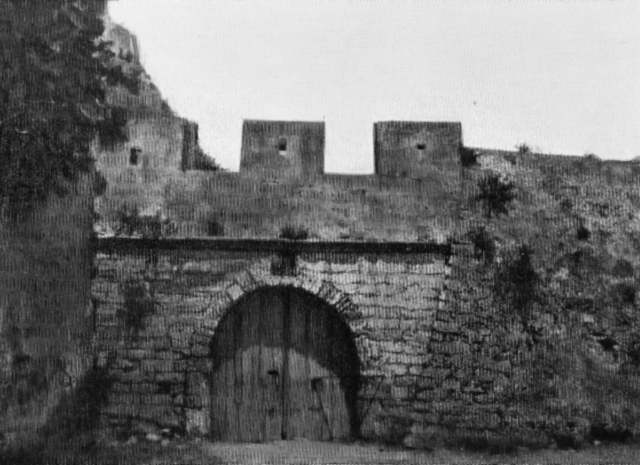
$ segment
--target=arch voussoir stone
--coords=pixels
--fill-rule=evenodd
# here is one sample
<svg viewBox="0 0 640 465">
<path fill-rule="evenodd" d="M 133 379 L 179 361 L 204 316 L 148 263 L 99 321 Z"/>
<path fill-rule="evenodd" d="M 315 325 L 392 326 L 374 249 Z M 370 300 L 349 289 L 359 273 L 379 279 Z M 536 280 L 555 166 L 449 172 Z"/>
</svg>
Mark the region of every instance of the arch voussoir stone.
<svg viewBox="0 0 640 465">
<path fill-rule="evenodd" d="M 286 276 L 280 277 L 269 275 L 254 274 L 247 270 L 225 284 L 222 291 L 213 298 L 211 307 L 210 316 L 218 320 L 239 300 L 244 296 L 260 288 L 283 286 L 290 286 L 307 292 L 317 297 L 333 307 L 341 317 L 350 322 L 357 320 L 362 314 L 353 302 L 349 294 L 340 290 L 330 281 L 305 277 L 298 277 L 294 278 Z"/>
<path fill-rule="evenodd" d="M 236 301 L 246 293 L 240 285 L 234 281 L 225 290 L 228 296 L 230 297 L 231 301 L 235 302 Z"/>
<path fill-rule="evenodd" d="M 248 269 L 235 277 L 234 282 L 240 286 L 245 293 L 249 292 L 259 287 L 260 283 L 253 275 Z"/>
<path fill-rule="evenodd" d="M 316 296 L 329 303 L 331 303 L 339 292 L 337 288 L 333 284 L 328 281 L 323 281 L 321 286 Z"/>
</svg>

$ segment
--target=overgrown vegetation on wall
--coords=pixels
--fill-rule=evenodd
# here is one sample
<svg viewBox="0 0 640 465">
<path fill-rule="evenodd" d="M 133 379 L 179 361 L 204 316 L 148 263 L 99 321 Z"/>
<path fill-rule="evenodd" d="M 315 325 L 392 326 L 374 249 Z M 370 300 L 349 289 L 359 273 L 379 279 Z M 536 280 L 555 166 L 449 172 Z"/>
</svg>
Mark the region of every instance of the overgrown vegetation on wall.
<svg viewBox="0 0 640 465">
<path fill-rule="evenodd" d="M 2 79 L 0 83 L 0 160 L 4 169 L 0 172 L 0 207 L 3 218 L 15 219 L 27 213 L 53 193 L 60 194 L 68 191 L 81 173 L 87 173 L 91 169 L 90 144 L 98 133 L 102 141 L 124 140 L 123 126 L 125 122 L 120 113 L 104 106 L 106 86 L 122 83 L 134 89 L 136 81 L 109 65 L 112 55 L 107 44 L 98 40 L 104 29 L 102 21 L 97 15 L 105 8 L 105 1 L 92 0 L 85 9 L 63 0 L 29 2 L 11 1 L 2 3 L 2 17 L 10 26 L 2 28 Z"/>
<path fill-rule="evenodd" d="M 135 88 L 135 82 L 113 66 L 112 54 L 99 39 L 103 31 L 102 14 L 107 3 L 103 0 L 72 2 L 61 0 L 8 0 L 0 3 L 0 61 L 0 275 L 0 412 L 0 437 L 31 442 L 33 434 L 49 421 L 61 399 L 69 395 L 89 364 L 86 312 L 89 300 L 93 192 L 105 191 L 105 181 L 93 169 L 91 146 L 97 136 L 101 142 L 124 140 L 122 116 L 105 104 L 105 89 L 111 85 L 120 84 Z"/>
<path fill-rule="evenodd" d="M 115 233 L 119 236 L 136 236 L 149 239 L 156 239 L 170 234 L 174 227 L 173 223 L 168 218 L 164 218 L 160 212 L 153 215 L 145 215 L 140 212 L 137 206 L 130 207 L 125 204 L 117 213 L 118 220 Z"/>
<path fill-rule="evenodd" d="M 507 205 L 515 198 L 514 185 L 512 181 L 505 181 L 499 175 L 491 174 L 479 180 L 478 186 L 479 188 L 479 193 L 476 198 L 478 201 L 482 202 L 486 217 L 490 219 L 501 214 L 508 215 L 508 210 Z"/>
<path fill-rule="evenodd" d="M 518 442 L 542 433 L 562 447 L 578 447 L 592 441 L 629 441 L 640 436 L 640 413 L 636 400 L 640 394 L 639 338 L 640 286 L 636 270 L 640 263 L 640 248 L 637 240 L 640 203 L 630 165 L 617 169 L 585 160 L 538 155 L 525 145 L 518 147 L 517 163 L 513 164 L 509 153 L 484 152 L 474 164 L 466 168 L 467 183 L 476 183 L 480 191 L 472 189 L 466 239 L 475 246 L 475 264 L 465 265 L 464 279 L 477 315 L 487 315 L 496 310 L 503 316 L 490 331 L 502 354 L 511 354 L 495 361 L 505 365 L 504 377 L 495 378 L 500 400 L 507 407 L 500 413 L 502 425 Z M 486 288 L 492 289 L 487 300 Z"/>
<path fill-rule="evenodd" d="M 156 305 L 152 287 L 149 282 L 138 280 L 131 280 L 122 284 L 122 293 L 124 300 L 123 306 L 116 315 L 123 325 L 129 337 L 137 338 L 139 334 L 145 327 L 146 319 L 154 313 Z"/>
</svg>

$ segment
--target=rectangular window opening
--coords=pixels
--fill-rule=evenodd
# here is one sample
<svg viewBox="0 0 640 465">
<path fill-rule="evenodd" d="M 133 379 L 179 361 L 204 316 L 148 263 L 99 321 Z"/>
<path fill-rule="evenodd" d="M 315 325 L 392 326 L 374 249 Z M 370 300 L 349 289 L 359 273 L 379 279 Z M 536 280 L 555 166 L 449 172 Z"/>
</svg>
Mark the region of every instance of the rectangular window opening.
<svg viewBox="0 0 640 465">
<path fill-rule="evenodd" d="M 133 147 L 135 148 L 131 148 L 130 153 L 129 164 L 133 166 L 137 166 L 138 164 L 139 154 L 142 150 L 138 148 Z"/>
</svg>

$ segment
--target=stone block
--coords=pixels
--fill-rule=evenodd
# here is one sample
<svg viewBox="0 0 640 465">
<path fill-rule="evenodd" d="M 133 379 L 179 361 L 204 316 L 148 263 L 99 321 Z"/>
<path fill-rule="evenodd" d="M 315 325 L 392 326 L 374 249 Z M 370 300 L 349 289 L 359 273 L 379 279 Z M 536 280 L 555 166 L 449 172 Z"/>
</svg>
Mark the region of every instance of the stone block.
<svg viewBox="0 0 640 465">
<path fill-rule="evenodd" d="M 511 372 L 512 368 L 511 362 L 507 360 L 495 363 L 495 370 L 498 372 L 503 373 L 507 373 Z"/>
<path fill-rule="evenodd" d="M 395 376 L 402 376 L 407 374 L 408 370 L 406 365 L 398 364 L 385 364 L 383 368 L 384 371 L 390 375 Z"/>
<path fill-rule="evenodd" d="M 441 385 L 440 387 L 445 390 L 451 392 L 449 391 L 454 391 L 458 392 L 461 391 L 461 386 L 459 381 L 455 379 L 445 379 Z"/>
<path fill-rule="evenodd" d="M 162 406 L 148 406 L 140 411 L 140 419 L 156 423 L 162 428 L 176 428 L 180 427 L 180 418 L 173 410 L 170 405 L 166 407 Z"/>
<path fill-rule="evenodd" d="M 133 371 L 129 372 L 123 372 L 115 374 L 115 377 L 119 380 L 123 382 L 128 382 L 126 381 L 135 382 L 153 381 L 153 373 L 149 372 L 139 371 Z"/>
<path fill-rule="evenodd" d="M 198 409 L 185 409 L 186 419 L 186 433 L 191 436 L 205 436 L 209 434 L 210 430 L 210 415 L 208 410 Z"/>
<path fill-rule="evenodd" d="M 180 358 L 181 356 L 182 355 L 177 352 L 171 351 L 163 351 L 155 353 L 155 357 L 158 359 L 165 360 L 174 360 L 174 361 Z"/>
<path fill-rule="evenodd" d="M 183 382 L 185 377 L 184 373 L 176 372 L 160 372 L 155 374 L 155 382 L 163 382 L 176 383 Z"/>
<path fill-rule="evenodd" d="M 322 260 L 317 262 L 310 262 L 299 260 L 299 267 L 307 270 L 313 273 L 326 273 L 330 271 L 330 266 L 327 262 Z"/>
<path fill-rule="evenodd" d="M 246 292 L 250 292 L 258 286 L 257 282 L 251 273 L 246 271 L 241 273 L 235 277 L 234 282 L 236 284 Z"/>
<path fill-rule="evenodd" d="M 321 299 L 329 302 L 333 300 L 339 292 L 329 281 L 324 281 L 317 295 Z"/>
<path fill-rule="evenodd" d="M 155 383 L 149 383 L 139 382 L 141 383 L 133 382 L 135 383 L 131 383 L 131 389 L 133 392 L 137 392 L 142 394 L 146 393 L 148 394 L 156 392 L 159 386 Z"/>
<path fill-rule="evenodd" d="M 238 299 L 244 295 L 245 291 L 237 284 L 233 284 L 233 285 L 227 288 L 226 291 L 232 301 L 234 301 Z"/>
<path fill-rule="evenodd" d="M 171 395 L 165 394 L 167 395 L 161 394 L 152 394 L 147 396 L 146 400 L 147 400 L 149 404 L 154 405 L 171 405 L 172 401 L 172 399 Z"/>
<path fill-rule="evenodd" d="M 108 396 L 108 402 L 112 404 L 135 404 L 140 403 L 140 396 L 138 393 L 130 392 L 111 392 Z"/>
<path fill-rule="evenodd" d="M 136 349 L 131 349 L 129 350 L 122 351 L 119 355 L 124 358 L 131 360 L 140 360 L 150 358 L 153 356 L 153 352 L 148 350 Z"/>
<path fill-rule="evenodd" d="M 111 391 L 115 393 L 127 393 L 132 391 L 131 383 L 129 382 L 115 382 L 111 387 Z"/>
<path fill-rule="evenodd" d="M 174 349 L 184 349 L 188 348 L 193 333 L 193 329 L 189 327 L 178 327 L 180 328 L 170 329 L 169 332 L 170 346 Z"/>
<path fill-rule="evenodd" d="M 139 343 L 139 348 L 146 350 L 154 350 L 152 351 L 161 350 L 167 350 L 171 348 L 169 337 L 165 335 L 154 337 L 147 337 L 145 333 L 145 337 L 140 338 Z"/>
<path fill-rule="evenodd" d="M 189 352 L 192 357 L 208 357 L 210 353 L 210 351 L 208 343 L 206 344 L 196 344 L 191 347 Z"/>
<path fill-rule="evenodd" d="M 391 395 L 394 400 L 404 400 L 409 399 L 411 394 L 411 390 L 409 387 L 405 386 L 392 386 L 391 389 Z"/>
<path fill-rule="evenodd" d="M 349 263 L 331 263 L 331 273 L 337 274 L 350 272 L 357 275 L 358 269 L 358 263 L 353 264 Z"/>
<path fill-rule="evenodd" d="M 209 303 L 209 307 L 217 309 L 220 311 L 228 307 L 232 302 L 231 297 L 225 292 L 219 292 L 212 297 Z"/>
<path fill-rule="evenodd" d="M 192 372 L 187 374 L 187 394 L 196 398 L 200 398 L 202 399 L 209 398 L 209 387 L 204 374 L 199 372 Z"/>
<path fill-rule="evenodd" d="M 143 371 L 148 372 L 169 372 L 173 370 L 173 360 L 152 359 L 148 359 L 141 362 L 141 367 Z"/>
</svg>

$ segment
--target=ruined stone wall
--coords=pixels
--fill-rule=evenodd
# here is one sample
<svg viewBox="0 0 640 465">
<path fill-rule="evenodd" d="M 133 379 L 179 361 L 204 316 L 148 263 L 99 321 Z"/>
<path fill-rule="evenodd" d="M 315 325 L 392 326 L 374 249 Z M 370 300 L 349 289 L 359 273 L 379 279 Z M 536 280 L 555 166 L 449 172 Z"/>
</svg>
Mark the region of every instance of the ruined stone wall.
<svg viewBox="0 0 640 465">
<path fill-rule="evenodd" d="M 161 241 L 163 250 L 138 250 L 132 240 L 111 239 L 111 244 L 125 243 L 121 248 L 100 247 L 96 262 L 98 271 L 92 285 L 96 351 L 103 366 L 109 366 L 115 382 L 103 417 L 105 424 L 129 433 L 169 428 L 195 435 L 205 435 L 209 432 L 211 362 L 209 344 L 224 313 L 253 290 L 274 286 L 291 286 L 310 293 L 332 306 L 351 329 L 360 360 L 362 380 L 355 405 L 362 437 L 419 447 L 468 445 L 500 448 L 515 444 L 545 446 L 551 443 L 568 444 L 589 434 L 589 421 L 598 424 L 600 412 L 584 400 L 596 398 L 585 390 L 591 376 L 604 376 L 588 363 L 614 364 L 611 354 L 583 334 L 594 318 L 560 310 L 556 302 L 540 302 L 526 315 L 513 304 L 496 297 L 496 275 L 469 245 L 452 245 L 449 251 L 435 245 L 433 250 L 419 249 L 426 244 L 403 244 L 405 253 L 384 252 L 385 244 L 361 243 L 301 243 L 316 249 L 299 252 L 296 270 L 284 274 L 279 266 L 284 256 L 266 240 L 237 251 L 208 250 L 207 240 Z M 126 283 L 139 285 L 146 299 L 154 303 L 135 338 L 127 324 Z M 342 244 L 358 250 L 339 251 Z"/>
<path fill-rule="evenodd" d="M 300 255 L 295 276 L 273 274 L 272 262 L 278 255 L 269 252 L 171 251 L 141 254 L 130 251 L 99 253 L 96 260 L 98 271 L 93 286 L 97 352 L 103 364 L 111 366 L 115 381 L 104 416 L 107 423 L 117 428 L 178 428 L 192 434 L 207 434 L 209 418 L 209 344 L 219 320 L 236 300 L 255 289 L 265 286 L 294 286 L 317 296 L 335 308 L 352 330 L 360 357 L 363 382 L 357 399 L 363 437 L 396 440 L 409 440 L 413 423 L 436 422 L 429 392 L 433 389 L 443 394 L 460 387 L 444 377 L 445 368 L 434 361 L 433 351 L 449 354 L 450 342 L 442 339 L 437 317 L 446 304 L 446 288 L 451 270 L 447 257 L 441 253 L 399 254 L 343 254 L 309 253 Z M 132 280 L 142 284 L 155 306 L 137 337 L 131 337 L 123 321 L 126 310 L 124 285 Z"/>
<path fill-rule="evenodd" d="M 96 207 L 107 228 L 116 226 L 117 212 L 125 205 L 138 205 L 141 211 L 153 213 L 159 209 L 176 227 L 168 234 L 178 237 L 204 237 L 208 236 L 277 238 L 283 225 L 292 224 L 307 228 L 311 237 L 326 240 L 430 240 L 443 241 L 447 238 L 443 231 L 451 230 L 450 222 L 457 218 L 459 181 L 456 174 L 448 178 L 441 176 L 437 183 L 421 179 L 399 178 L 370 175 L 346 175 L 328 174 L 309 178 L 303 181 L 258 176 L 248 173 L 206 172 L 189 171 L 185 173 L 162 170 L 127 169 L 123 170 L 102 170 L 108 182 L 107 193 L 98 200 Z M 211 223 L 217 223 L 220 227 L 212 231 Z"/>
<path fill-rule="evenodd" d="M 169 169 L 177 171 L 181 169 L 183 148 L 184 126 L 185 121 L 179 118 L 168 115 L 154 115 L 148 118 L 130 118 L 126 125 L 128 141 L 111 149 L 100 150 L 97 160 L 98 170 L 105 171 L 111 169 L 115 169 L 120 171 Z M 130 158 L 132 148 L 138 151 L 137 159 L 134 164 Z"/>
</svg>

